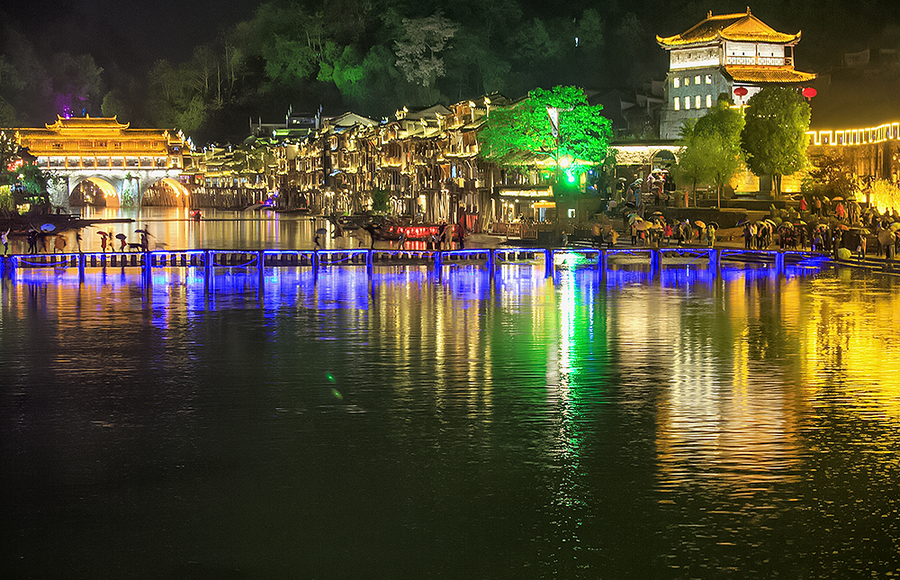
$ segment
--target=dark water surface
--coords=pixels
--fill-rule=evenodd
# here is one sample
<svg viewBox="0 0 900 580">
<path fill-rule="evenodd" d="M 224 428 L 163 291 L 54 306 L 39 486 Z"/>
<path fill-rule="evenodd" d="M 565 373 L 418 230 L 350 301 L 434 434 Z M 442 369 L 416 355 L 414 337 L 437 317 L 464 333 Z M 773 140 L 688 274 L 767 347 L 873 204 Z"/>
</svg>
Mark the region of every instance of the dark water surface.
<svg viewBox="0 0 900 580">
<path fill-rule="evenodd" d="M 900 575 L 900 296 L 897 279 L 850 271 L 791 270 L 783 277 L 761 270 L 726 269 L 719 280 L 702 270 L 669 267 L 656 277 L 642 271 L 561 271 L 548 280 L 541 267 L 502 267 L 494 279 L 478 268 L 445 268 L 440 280 L 426 267 L 384 267 L 369 280 L 364 269 L 267 271 L 262 292 L 254 274 L 219 273 L 207 285 L 200 270 L 156 270 L 149 290 L 136 272 L 89 270 L 82 284 L 73 270 L 22 272 L 0 284 L 0 519 L 0 576 L 7 578 L 882 578 Z"/>
</svg>

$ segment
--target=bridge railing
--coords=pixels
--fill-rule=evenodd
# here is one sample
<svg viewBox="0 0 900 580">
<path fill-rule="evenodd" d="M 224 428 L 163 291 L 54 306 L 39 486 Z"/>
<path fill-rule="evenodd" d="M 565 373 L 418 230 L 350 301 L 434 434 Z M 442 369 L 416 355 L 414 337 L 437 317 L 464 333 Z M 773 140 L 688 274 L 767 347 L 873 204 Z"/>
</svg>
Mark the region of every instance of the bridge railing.
<svg viewBox="0 0 900 580">
<path fill-rule="evenodd" d="M 612 249 L 580 248 L 547 249 L 537 248 L 505 248 L 473 249 L 447 251 L 386 249 L 288 250 L 159 250 L 144 252 L 98 252 L 0 256 L 1 270 L 9 272 L 19 269 L 64 268 L 77 268 L 83 273 L 86 268 L 140 268 L 145 269 L 174 267 L 214 269 L 258 269 L 281 267 L 296 267 L 317 269 L 321 267 L 366 267 L 398 265 L 433 265 L 437 268 L 455 265 L 485 265 L 492 269 L 504 264 L 531 264 L 543 262 L 548 274 L 557 268 L 607 268 L 612 263 L 649 262 L 653 269 L 662 267 L 665 262 L 683 264 L 705 263 L 718 269 L 724 262 L 747 262 L 773 264 L 781 270 L 785 264 L 812 263 L 830 259 L 821 253 L 804 251 L 749 250 L 729 248 L 616 248 Z"/>
</svg>

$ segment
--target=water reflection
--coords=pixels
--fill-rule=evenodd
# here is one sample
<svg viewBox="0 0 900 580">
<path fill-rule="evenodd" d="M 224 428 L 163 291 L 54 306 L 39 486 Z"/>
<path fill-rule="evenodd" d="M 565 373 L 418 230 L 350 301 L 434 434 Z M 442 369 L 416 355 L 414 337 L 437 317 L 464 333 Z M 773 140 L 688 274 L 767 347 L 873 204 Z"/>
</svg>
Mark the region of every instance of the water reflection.
<svg viewBox="0 0 900 580">
<path fill-rule="evenodd" d="M 503 264 L 494 273 L 477 266 L 392 266 L 309 269 L 273 268 L 254 270 L 154 268 L 150 284 L 129 269 L 87 269 L 83 281 L 71 270 L 22 271 L 0 283 L 1 483 L 9 492 L 0 544 L 17 572 L 50 576 L 73 563 L 76 573 L 98 564 L 122 575 L 158 577 L 197 560 L 253 576 L 277 577 L 358 575 L 378 566 L 404 576 L 439 566 L 444 577 L 791 577 L 882 576 L 896 568 L 900 414 L 897 280 L 864 272 L 755 268 L 634 267 L 559 269 L 549 278 L 541 266 Z M 117 542 L 126 546 L 115 555 L 95 548 Z"/>
</svg>

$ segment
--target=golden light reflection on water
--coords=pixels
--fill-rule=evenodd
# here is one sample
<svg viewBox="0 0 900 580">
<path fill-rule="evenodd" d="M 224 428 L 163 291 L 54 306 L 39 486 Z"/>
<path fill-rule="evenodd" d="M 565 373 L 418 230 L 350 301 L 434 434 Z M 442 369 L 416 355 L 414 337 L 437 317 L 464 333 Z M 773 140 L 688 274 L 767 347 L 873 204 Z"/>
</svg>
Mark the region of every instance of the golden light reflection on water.
<svg viewBox="0 0 900 580">
<path fill-rule="evenodd" d="M 703 328 L 686 323 L 673 338 L 673 372 L 665 404 L 660 406 L 658 425 L 658 451 L 660 487 L 663 491 L 698 485 L 756 492 L 803 478 L 803 467 L 809 453 L 803 432 L 814 427 L 821 409 L 838 407 L 890 430 L 900 425 L 900 343 L 895 336 L 900 317 L 900 300 L 894 279 L 848 271 L 812 278 L 792 278 L 741 276 L 726 282 L 721 293 L 703 297 L 722 315 L 714 318 L 717 328 Z M 685 312 L 673 314 L 684 321 Z"/>
</svg>

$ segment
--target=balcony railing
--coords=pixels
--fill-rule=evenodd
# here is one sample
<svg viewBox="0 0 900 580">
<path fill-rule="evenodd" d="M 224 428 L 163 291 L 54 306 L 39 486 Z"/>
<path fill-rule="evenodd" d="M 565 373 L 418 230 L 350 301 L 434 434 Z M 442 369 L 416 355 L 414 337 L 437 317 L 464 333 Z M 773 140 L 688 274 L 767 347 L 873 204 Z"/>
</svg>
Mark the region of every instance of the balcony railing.
<svg viewBox="0 0 900 580">
<path fill-rule="evenodd" d="M 790 57 L 766 56 L 726 56 L 726 65 L 740 65 L 763 66 L 793 66 L 793 59 Z"/>
</svg>

